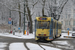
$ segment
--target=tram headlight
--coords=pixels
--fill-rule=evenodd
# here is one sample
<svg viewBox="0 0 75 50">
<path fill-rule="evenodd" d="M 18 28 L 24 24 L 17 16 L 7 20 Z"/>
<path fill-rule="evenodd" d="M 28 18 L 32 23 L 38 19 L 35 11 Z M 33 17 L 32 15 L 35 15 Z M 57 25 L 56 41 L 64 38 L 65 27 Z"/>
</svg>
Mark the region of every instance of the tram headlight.
<svg viewBox="0 0 75 50">
<path fill-rule="evenodd" d="M 37 34 L 40 36 L 42 34 Z"/>
<path fill-rule="evenodd" d="M 46 34 L 43 35 L 46 36 Z"/>
</svg>

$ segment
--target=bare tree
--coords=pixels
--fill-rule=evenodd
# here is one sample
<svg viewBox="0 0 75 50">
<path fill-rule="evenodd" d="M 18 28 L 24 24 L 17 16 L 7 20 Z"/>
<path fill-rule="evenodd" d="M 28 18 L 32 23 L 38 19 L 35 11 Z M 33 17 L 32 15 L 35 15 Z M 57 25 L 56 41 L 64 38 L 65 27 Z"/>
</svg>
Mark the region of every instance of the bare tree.
<svg viewBox="0 0 75 50">
<path fill-rule="evenodd" d="M 66 0 L 65 2 L 60 5 L 59 10 L 60 8 L 59 14 L 61 14 L 63 10 L 65 5 L 66 5 L 69 0 Z M 61 19 L 60 18 L 60 15 L 59 15 L 57 20 Z"/>
<path fill-rule="evenodd" d="M 60 13 L 61 14 L 63 10 L 65 5 L 66 5 L 69 0 L 63 0 L 59 7 L 58 8 L 58 13 L 59 15 L 57 15 L 58 17 L 57 21 L 58 20 L 60 19 Z M 53 16 L 56 14 L 50 14 L 54 12 L 51 10 L 53 10 L 52 6 L 53 8 L 53 4 L 51 3 L 52 4 L 48 3 L 49 8 L 44 7 L 46 8 L 45 9 L 49 10 L 47 11 L 50 16 L 54 17 L 55 20 L 57 18 Z M 56 0 L 54 1 L 51 0 L 50 3 L 51 1 L 55 3 Z M 62 0 L 60 0 L 60 1 L 61 1 Z M 49 11 L 50 11 L 50 12 L 49 13 Z"/>
<path fill-rule="evenodd" d="M 0 3 L 7 7 L 10 11 L 17 11 L 19 13 L 19 28 L 21 26 L 21 13 L 23 13 L 24 14 L 24 11 L 21 11 L 21 4 L 20 3 L 22 3 L 22 2 L 20 2 L 20 0 L 17 0 L 18 2 L 16 2 L 18 4 L 18 6 L 15 5 L 13 7 L 12 4 L 11 5 L 12 8 L 10 8 L 10 6 L 9 6 L 6 3 L 4 4 L 4 3 Z M 32 33 L 33 29 L 32 29 L 32 16 L 35 13 L 31 11 L 31 9 L 30 9 L 31 7 L 29 7 L 29 3 L 28 3 L 28 0 L 26 0 L 26 7 L 27 8 L 26 10 L 28 15 L 26 15 L 27 18 L 30 21 L 30 27 L 29 28 L 30 28 L 30 33 Z M 34 9 L 34 6 L 38 3 L 38 1 L 34 2 L 34 0 L 32 0 L 32 4 L 31 5 L 32 5 L 32 9 Z M 13 3 L 14 3 L 14 2 Z M 24 3 L 24 2 L 23 3 Z"/>
<path fill-rule="evenodd" d="M 33 27 L 32 22 L 32 16 L 34 13 L 34 11 L 31 15 L 31 11 L 28 3 L 28 0 L 26 0 L 26 5 L 28 16 L 30 24 L 29 30 L 30 28 L 29 32 L 32 33 L 33 31 L 32 25 Z M 35 2 L 32 0 L 33 4 L 31 5 L 33 6 L 32 9 L 34 9 L 34 7 L 38 2 L 39 1 Z"/>
<path fill-rule="evenodd" d="M 42 10 L 42 17 L 44 15 L 44 11 L 46 0 L 42 0 L 43 3 L 41 3 L 43 7 Z"/>
</svg>

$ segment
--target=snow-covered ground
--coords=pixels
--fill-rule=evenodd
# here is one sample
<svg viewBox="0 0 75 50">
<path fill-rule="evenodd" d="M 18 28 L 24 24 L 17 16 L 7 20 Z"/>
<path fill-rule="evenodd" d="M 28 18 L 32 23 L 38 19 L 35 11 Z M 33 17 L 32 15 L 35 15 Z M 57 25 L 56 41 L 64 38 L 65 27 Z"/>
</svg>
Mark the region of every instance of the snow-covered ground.
<svg viewBox="0 0 75 50">
<path fill-rule="evenodd" d="M 26 35 L 28 34 L 24 35 L 22 34 L 24 33 L 20 33 L 16 32 L 15 35 L 7 33 L 0 33 L 0 36 L 3 36 L 15 38 L 26 39 L 34 39 L 35 37 L 34 33 L 32 34 Z M 28 50 L 23 46 L 25 45 L 21 42 L 19 43 L 11 43 L 9 47 L 10 50 L 16 50 L 16 49 L 19 50 Z M 26 44 L 30 50 L 43 50 L 38 44 L 28 43 L 30 42 L 26 43 Z M 54 41 L 51 43 L 63 45 L 67 45 L 70 46 L 70 43 L 69 45 L 67 41 Z M 62 50 L 58 48 L 55 48 L 47 46 L 41 45 L 41 46 L 47 50 Z M 61 35 L 60 39 L 64 39 L 64 35 L 65 36 L 69 35 L 66 33 L 62 33 L 62 37 Z M 70 35 L 71 37 L 71 34 Z M 58 37 L 58 39 L 59 39 L 59 38 Z M 48 45 L 49 45 L 49 44 L 48 43 Z M 18 48 L 19 49 L 17 49 L 17 48 Z"/>
<path fill-rule="evenodd" d="M 27 43 L 27 46 L 32 50 L 43 50 L 39 45 L 31 43 Z M 41 45 L 41 46 L 47 50 L 62 50 L 60 49 L 59 49 L 47 46 Z"/>
<path fill-rule="evenodd" d="M 69 45 L 67 41 L 54 41 L 51 43 L 63 45 L 67 45 L 70 46 L 70 43 Z"/>
<path fill-rule="evenodd" d="M 15 38 L 26 39 L 32 39 L 36 37 L 34 37 L 34 33 L 32 34 L 26 35 L 28 34 L 24 35 L 26 34 L 23 35 L 23 33 L 20 33 L 16 32 L 14 36 L 12 33 L 0 33 L 0 36 L 12 37 Z"/>
<path fill-rule="evenodd" d="M 69 33 L 69 36 L 68 33 L 63 33 L 60 35 L 63 35 L 59 38 L 57 39 L 74 39 L 72 38 L 67 38 L 63 36 L 67 36 L 72 37 L 72 33 Z"/>
<path fill-rule="evenodd" d="M 10 50 L 27 50 L 22 42 L 20 43 L 14 43 L 10 44 L 9 49 Z"/>
</svg>

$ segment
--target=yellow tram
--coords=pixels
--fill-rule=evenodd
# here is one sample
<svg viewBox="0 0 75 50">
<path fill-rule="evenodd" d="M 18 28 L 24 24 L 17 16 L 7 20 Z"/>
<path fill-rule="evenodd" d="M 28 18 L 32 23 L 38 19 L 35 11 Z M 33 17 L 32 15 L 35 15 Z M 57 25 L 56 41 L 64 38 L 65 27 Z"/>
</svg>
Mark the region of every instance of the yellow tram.
<svg viewBox="0 0 75 50">
<path fill-rule="evenodd" d="M 61 22 L 60 22 L 56 20 L 51 17 L 36 17 L 35 22 L 35 39 L 36 41 L 43 40 L 50 41 L 56 38 L 61 36 L 61 26 L 62 26 Z"/>
</svg>

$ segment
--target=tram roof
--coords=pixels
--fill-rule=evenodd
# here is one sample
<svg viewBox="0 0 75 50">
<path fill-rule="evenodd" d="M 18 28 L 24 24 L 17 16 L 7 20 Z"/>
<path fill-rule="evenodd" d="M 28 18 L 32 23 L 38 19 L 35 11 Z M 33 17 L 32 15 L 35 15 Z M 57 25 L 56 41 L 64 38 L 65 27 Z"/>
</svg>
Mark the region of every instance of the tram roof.
<svg viewBox="0 0 75 50">
<path fill-rule="evenodd" d="M 51 18 L 53 17 L 36 17 L 37 21 L 51 21 Z M 39 18 L 46 18 L 46 20 L 42 20 Z"/>
<path fill-rule="evenodd" d="M 53 18 L 53 17 L 36 17 L 37 21 L 51 21 L 51 18 L 53 19 L 54 22 L 58 22 L 59 24 L 63 24 L 61 22 L 54 19 Z M 47 18 L 47 20 L 41 20 L 38 18 Z"/>
</svg>

